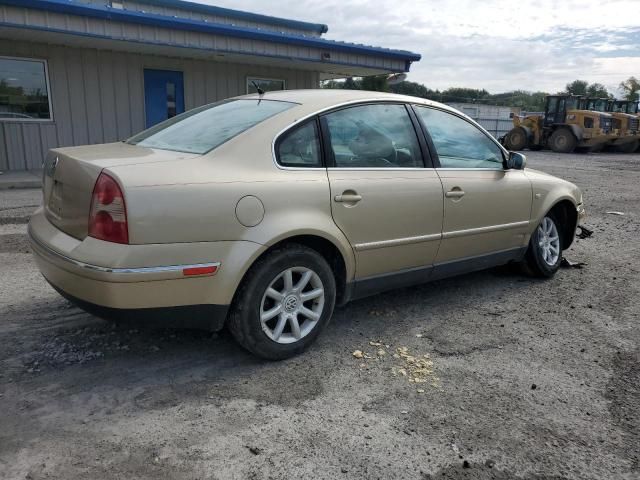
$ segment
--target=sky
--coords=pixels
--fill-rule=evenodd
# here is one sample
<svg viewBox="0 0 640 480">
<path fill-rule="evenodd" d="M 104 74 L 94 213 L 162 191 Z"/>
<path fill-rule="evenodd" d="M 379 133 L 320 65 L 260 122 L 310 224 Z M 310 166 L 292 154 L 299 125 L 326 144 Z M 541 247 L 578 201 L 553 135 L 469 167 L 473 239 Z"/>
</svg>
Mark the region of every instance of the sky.
<svg viewBox="0 0 640 480">
<path fill-rule="evenodd" d="M 203 3 L 304 21 L 327 24 L 330 28 L 325 38 L 412 51 L 422 55 L 422 60 L 412 65 L 408 80 L 421 83 L 432 89 L 455 87 L 483 88 L 493 93 L 520 89 L 553 93 L 562 90 L 568 82 L 578 79 L 601 83 L 615 94 L 620 82 L 632 75 L 640 77 L 640 0 L 438 0 L 314 0 L 279 0 L 267 2 L 256 0 L 197 0 Z"/>
</svg>

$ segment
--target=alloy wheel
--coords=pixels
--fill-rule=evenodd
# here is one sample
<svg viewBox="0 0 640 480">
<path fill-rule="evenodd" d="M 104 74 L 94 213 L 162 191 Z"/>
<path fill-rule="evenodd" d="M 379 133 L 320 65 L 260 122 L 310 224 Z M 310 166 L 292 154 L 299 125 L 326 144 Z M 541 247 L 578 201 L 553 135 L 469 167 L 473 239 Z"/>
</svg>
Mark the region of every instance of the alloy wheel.
<svg viewBox="0 0 640 480">
<path fill-rule="evenodd" d="M 267 336 L 276 343 L 285 344 L 295 343 L 306 336 L 314 329 L 321 317 L 325 301 L 325 293 L 323 284 L 318 274 L 309 268 L 303 267 L 293 267 L 285 270 L 276 276 L 268 286 L 263 296 L 260 306 L 260 318 L 262 329 Z"/>
<path fill-rule="evenodd" d="M 560 254 L 560 240 L 557 228 L 555 224 L 551 218 L 545 217 L 538 228 L 538 244 L 542 253 L 542 257 L 546 264 L 553 267 L 557 262 Z"/>
</svg>

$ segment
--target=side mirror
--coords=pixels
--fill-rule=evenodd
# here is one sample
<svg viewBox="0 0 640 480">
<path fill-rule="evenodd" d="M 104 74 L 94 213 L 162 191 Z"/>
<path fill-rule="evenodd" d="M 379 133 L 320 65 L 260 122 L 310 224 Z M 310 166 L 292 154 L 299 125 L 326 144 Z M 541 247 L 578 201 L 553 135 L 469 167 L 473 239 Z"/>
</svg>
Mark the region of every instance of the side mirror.
<svg viewBox="0 0 640 480">
<path fill-rule="evenodd" d="M 505 164 L 505 169 L 523 170 L 526 165 L 526 156 L 520 153 L 516 152 L 509 152 L 509 156 Z"/>
</svg>

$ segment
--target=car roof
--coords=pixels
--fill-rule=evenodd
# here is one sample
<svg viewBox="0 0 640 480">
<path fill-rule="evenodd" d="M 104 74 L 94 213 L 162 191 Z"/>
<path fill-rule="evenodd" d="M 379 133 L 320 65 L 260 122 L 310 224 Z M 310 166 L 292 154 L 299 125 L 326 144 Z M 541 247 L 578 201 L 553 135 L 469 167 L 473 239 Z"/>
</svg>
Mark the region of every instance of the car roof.
<svg viewBox="0 0 640 480">
<path fill-rule="evenodd" d="M 302 108 L 297 110 L 305 110 L 310 113 L 346 103 L 374 101 L 390 101 L 421 104 L 438 107 L 445 110 L 461 114 L 458 110 L 443 104 L 422 98 L 385 92 L 358 90 L 334 89 L 309 89 L 305 90 L 293 90 L 271 91 L 267 92 L 262 95 L 255 93 L 235 98 L 263 100 L 272 100 L 294 102 L 300 104 Z"/>
</svg>

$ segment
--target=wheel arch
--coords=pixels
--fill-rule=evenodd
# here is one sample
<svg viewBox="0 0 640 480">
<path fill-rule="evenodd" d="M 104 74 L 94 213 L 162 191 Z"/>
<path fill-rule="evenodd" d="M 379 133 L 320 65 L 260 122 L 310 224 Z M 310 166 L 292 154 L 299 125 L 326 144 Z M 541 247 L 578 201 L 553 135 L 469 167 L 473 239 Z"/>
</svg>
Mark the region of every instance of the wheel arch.
<svg viewBox="0 0 640 480">
<path fill-rule="evenodd" d="M 350 296 L 348 286 L 355 273 L 355 260 L 351 248 L 347 249 L 335 239 L 331 239 L 318 232 L 301 231 L 299 232 L 290 232 L 276 239 L 270 243 L 254 258 L 249 261 L 237 286 L 236 293 L 239 291 L 246 278 L 248 273 L 257 262 L 274 250 L 288 244 L 303 245 L 316 251 L 327 261 L 333 272 L 336 283 L 336 305 L 346 304 Z"/>
<path fill-rule="evenodd" d="M 562 198 L 557 201 L 547 209 L 545 215 L 552 212 L 558 219 L 558 227 L 562 229 L 562 249 L 565 250 L 572 245 L 578 220 L 578 216 L 577 207 L 571 198 Z"/>
</svg>

